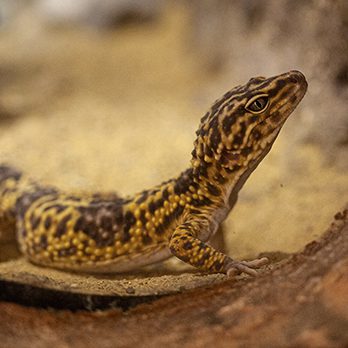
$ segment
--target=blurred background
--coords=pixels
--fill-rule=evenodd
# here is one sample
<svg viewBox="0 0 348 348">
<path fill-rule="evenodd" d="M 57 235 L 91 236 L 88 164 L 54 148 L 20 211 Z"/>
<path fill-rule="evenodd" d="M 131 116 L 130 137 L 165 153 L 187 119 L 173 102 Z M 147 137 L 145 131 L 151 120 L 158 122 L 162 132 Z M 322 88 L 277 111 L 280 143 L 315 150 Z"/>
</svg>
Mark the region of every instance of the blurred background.
<svg viewBox="0 0 348 348">
<path fill-rule="evenodd" d="M 335 213 L 348 201 L 348 2 L 344 0 L 178 0 L 0 0 L 0 161 L 12 164 L 44 183 L 55 185 L 65 190 L 115 190 L 124 195 L 150 187 L 178 174 L 188 166 L 195 132 L 200 119 L 215 99 L 236 85 L 244 83 L 253 76 L 268 76 L 294 69 L 300 70 L 306 75 L 309 85 L 308 93 L 296 111 L 287 122 L 271 152 L 248 181 L 241 193 L 239 202 L 225 224 L 224 229 L 228 252 L 237 257 L 254 255 L 262 251 L 297 251 L 325 230 Z"/>
</svg>

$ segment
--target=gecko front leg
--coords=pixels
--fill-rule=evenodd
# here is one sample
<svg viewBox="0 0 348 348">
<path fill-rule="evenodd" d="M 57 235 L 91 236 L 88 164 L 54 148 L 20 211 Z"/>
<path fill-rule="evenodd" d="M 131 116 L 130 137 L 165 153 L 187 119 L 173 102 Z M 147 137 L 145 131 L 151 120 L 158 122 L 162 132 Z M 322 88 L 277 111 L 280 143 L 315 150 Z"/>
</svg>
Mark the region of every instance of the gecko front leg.
<svg viewBox="0 0 348 348">
<path fill-rule="evenodd" d="M 192 219 L 185 222 L 177 227 L 170 238 L 169 247 L 173 255 L 174 255 L 183 261 L 203 271 L 207 271 L 213 273 L 224 273 L 230 276 L 237 275 L 243 272 L 253 276 L 257 275 L 256 269 L 268 263 L 268 258 L 261 258 L 249 261 L 236 261 L 197 238 L 198 232 L 201 228 L 206 228 L 207 222 L 203 221 L 199 223 Z"/>
</svg>

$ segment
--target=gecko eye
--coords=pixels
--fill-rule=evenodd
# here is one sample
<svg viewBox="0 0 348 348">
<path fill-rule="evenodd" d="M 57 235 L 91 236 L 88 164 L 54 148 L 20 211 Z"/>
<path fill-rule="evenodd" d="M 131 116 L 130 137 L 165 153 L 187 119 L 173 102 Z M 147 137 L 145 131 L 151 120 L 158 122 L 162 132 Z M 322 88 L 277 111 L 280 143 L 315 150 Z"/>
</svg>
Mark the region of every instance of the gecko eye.
<svg viewBox="0 0 348 348">
<path fill-rule="evenodd" d="M 257 95 L 249 100 L 246 105 L 245 108 L 249 111 L 253 113 L 260 113 L 262 112 L 268 107 L 269 103 L 269 99 L 267 95 Z"/>
</svg>

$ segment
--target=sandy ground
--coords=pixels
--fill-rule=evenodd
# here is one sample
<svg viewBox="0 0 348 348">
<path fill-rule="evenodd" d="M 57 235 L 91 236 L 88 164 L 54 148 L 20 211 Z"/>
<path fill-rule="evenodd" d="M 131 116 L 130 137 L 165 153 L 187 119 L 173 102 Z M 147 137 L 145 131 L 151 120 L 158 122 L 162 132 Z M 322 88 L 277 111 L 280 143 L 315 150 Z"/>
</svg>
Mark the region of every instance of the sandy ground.
<svg viewBox="0 0 348 348">
<path fill-rule="evenodd" d="M 42 182 L 53 184 L 65 190 L 115 190 L 122 194 L 128 194 L 155 185 L 185 169 L 190 159 L 195 130 L 201 117 L 213 101 L 231 87 L 245 81 L 225 81 L 223 74 L 217 76 L 206 73 L 202 68 L 199 57 L 189 52 L 186 39 L 187 17 L 179 11 L 174 11 L 153 23 L 110 31 L 44 28 L 27 14 L 0 33 L 0 103 L 6 115 L 0 123 L 0 159 L 20 168 Z M 283 130 L 272 151 L 249 180 L 241 194 L 239 202 L 227 220 L 224 229 L 229 253 L 236 257 L 252 256 L 264 251 L 278 251 L 291 252 L 300 249 L 327 227 L 334 213 L 342 207 L 347 200 L 348 176 L 322 159 L 320 149 L 310 145 L 292 147 L 293 143 L 291 129 L 296 124 L 296 115 L 305 112 L 305 98 L 291 119 L 292 126 Z"/>
</svg>

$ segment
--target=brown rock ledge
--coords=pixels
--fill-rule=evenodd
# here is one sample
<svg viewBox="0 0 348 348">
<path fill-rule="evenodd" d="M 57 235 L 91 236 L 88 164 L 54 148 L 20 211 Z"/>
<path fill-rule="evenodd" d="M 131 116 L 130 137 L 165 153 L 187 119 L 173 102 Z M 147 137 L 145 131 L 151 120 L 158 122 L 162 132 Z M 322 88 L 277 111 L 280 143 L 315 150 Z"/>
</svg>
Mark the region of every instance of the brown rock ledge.
<svg viewBox="0 0 348 348">
<path fill-rule="evenodd" d="M 135 273 L 112 275 L 99 275 L 72 273 L 36 266 L 21 258 L 0 263 L 0 301 L 4 300 L 17 303 L 44 308 L 66 309 L 77 310 L 82 309 L 93 310 L 114 308 L 118 307 L 125 310 L 138 304 L 151 301 L 165 295 L 178 293 L 199 287 L 212 285 L 227 280 L 223 274 L 201 274 L 194 270 L 183 269 L 182 271 L 174 269 L 168 262 L 164 265 L 159 265 L 156 270 L 154 266 Z"/>
<path fill-rule="evenodd" d="M 322 238 L 307 245 L 303 252 L 294 254 L 288 259 L 277 264 L 271 271 L 262 273 L 259 277 L 231 280 L 206 288 L 200 288 L 183 293 L 167 296 L 150 303 L 139 305 L 125 312 L 118 309 L 101 312 L 73 312 L 65 310 L 57 311 L 24 307 L 16 304 L 4 302 L 0 303 L 0 338 L 3 347 L 96 347 L 132 347 L 136 346 L 167 347 L 204 347 L 212 345 L 216 347 L 268 347 L 272 346 L 291 347 L 346 347 L 348 343 L 348 208 L 336 215 L 335 220 Z"/>
</svg>

